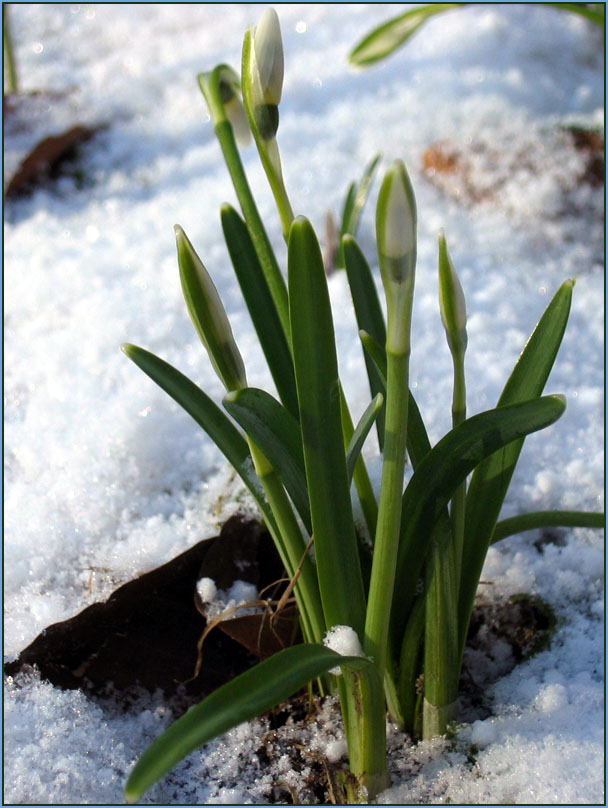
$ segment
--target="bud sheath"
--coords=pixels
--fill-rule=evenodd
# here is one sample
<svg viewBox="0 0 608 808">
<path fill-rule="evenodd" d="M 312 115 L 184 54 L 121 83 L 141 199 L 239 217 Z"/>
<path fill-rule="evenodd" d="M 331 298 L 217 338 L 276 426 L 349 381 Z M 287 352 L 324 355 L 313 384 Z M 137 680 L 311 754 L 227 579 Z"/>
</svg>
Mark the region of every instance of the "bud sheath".
<svg viewBox="0 0 608 808">
<path fill-rule="evenodd" d="M 445 329 L 449 347 L 452 355 L 463 356 L 467 346 L 467 334 L 466 327 L 467 317 L 464 293 L 447 248 L 445 237 L 442 232 L 439 237 L 439 300 L 442 323 Z"/>
<path fill-rule="evenodd" d="M 240 389 L 247 385 L 244 365 L 233 335 L 224 306 L 207 270 L 181 227 L 175 226 L 180 276 L 183 292 L 192 321 L 208 353 L 216 372 L 228 391 Z"/>
</svg>

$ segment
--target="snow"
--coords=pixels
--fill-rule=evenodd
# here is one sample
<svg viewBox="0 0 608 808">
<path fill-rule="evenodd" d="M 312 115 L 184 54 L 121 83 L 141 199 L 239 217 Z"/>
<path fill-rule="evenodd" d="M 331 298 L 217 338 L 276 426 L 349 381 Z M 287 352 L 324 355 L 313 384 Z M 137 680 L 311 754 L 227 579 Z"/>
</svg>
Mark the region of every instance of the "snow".
<svg viewBox="0 0 608 808">
<path fill-rule="evenodd" d="M 214 601 L 218 593 L 217 587 L 212 578 L 204 577 L 199 579 L 196 586 L 197 591 L 201 599 L 202 603 L 207 604 Z"/>
<path fill-rule="evenodd" d="M 254 584 L 240 580 L 235 580 L 228 591 L 218 590 L 211 578 L 204 578 L 197 581 L 197 589 L 205 606 L 205 615 L 209 621 L 213 619 L 220 620 L 254 613 L 259 610 L 258 590 Z"/>
<path fill-rule="evenodd" d="M 364 656 L 359 638 L 355 630 L 350 626 L 337 625 L 328 630 L 323 640 L 323 644 L 328 648 L 343 656 Z M 335 675 L 341 675 L 341 668 L 338 666 L 329 670 L 329 672 Z"/>
<path fill-rule="evenodd" d="M 239 507 L 253 508 L 213 445 L 187 416 L 119 352 L 125 340 L 142 345 L 183 370 L 219 402 L 223 392 L 185 311 L 178 274 L 172 225 L 181 224 L 208 267 L 223 299 L 252 385 L 273 388 L 231 270 L 218 219 L 221 202 L 236 202 L 195 76 L 222 61 L 238 67 L 244 28 L 259 21 L 262 6 L 240 4 L 11 4 L 16 50 L 23 88 L 70 92 L 64 104 L 51 100 L 36 112 L 40 137 L 80 123 L 106 126 L 83 150 L 84 185 L 69 178 L 6 206 L 4 233 L 5 309 L 5 658 L 13 658 L 45 627 L 105 598 L 120 584 L 167 561 L 218 528 Z M 527 439 L 505 508 L 505 515 L 538 508 L 603 509 L 604 443 L 603 189 L 575 183 L 581 157 L 566 146 L 559 124 L 603 125 L 603 39 L 585 20 L 546 7 L 486 4 L 436 16 L 407 47 L 374 69 L 356 74 L 346 65 L 347 52 L 369 28 L 396 12 L 392 4 L 280 4 L 279 11 L 285 49 L 285 78 L 278 135 L 286 183 L 296 213 L 305 213 L 322 236 L 327 209 L 339 213 L 347 185 L 378 151 L 407 165 L 417 198 L 419 242 L 411 365 L 412 383 L 433 443 L 450 424 L 451 362 L 440 320 L 437 293 L 437 235 L 442 228 L 465 292 L 468 316 L 467 388 L 469 414 L 493 406 L 530 331 L 563 279 L 577 277 L 570 321 L 547 391 L 565 393 L 569 407 L 556 425 Z M 492 715 L 461 726 L 453 737 L 413 745 L 391 729 L 392 784 L 379 803 L 599 804 L 604 800 L 603 697 L 604 540 L 599 530 L 560 530 L 561 543 L 535 548 L 532 532 L 491 547 L 482 577 L 484 597 L 500 600 L 523 591 L 544 599 L 558 616 L 552 645 L 488 686 Z M 158 695 L 142 698 L 137 710 L 123 712 L 74 692 L 63 692 L 30 673 L 5 682 L 5 802 L 23 804 L 120 804 L 126 775 L 143 750 L 171 721 L 172 711 Z M 272 770 L 257 757 L 269 726 L 263 721 L 237 728 L 189 757 L 142 800 L 154 804 L 267 803 L 277 779 L 299 787 L 287 752 Z M 499 180 L 497 193 L 476 205 L 458 197 L 459 188 L 439 189 L 422 175 L 422 153 L 439 139 L 463 148 L 475 144 L 469 178 L 484 188 Z M 342 379 L 355 416 L 369 403 L 346 279 L 338 272 L 330 280 Z M 316 753 L 340 761 L 346 747 L 335 706 L 330 699 L 300 737 Z M 281 262 L 285 256 L 279 220 L 253 147 L 243 154 L 245 166 Z M 359 244 L 373 258 L 373 201 L 362 216 Z M 377 451 L 371 440 L 364 451 L 377 481 Z M 6 142 L 6 169 L 15 158 L 14 140 Z M 281 738 L 297 732 L 288 721 Z"/>
</svg>

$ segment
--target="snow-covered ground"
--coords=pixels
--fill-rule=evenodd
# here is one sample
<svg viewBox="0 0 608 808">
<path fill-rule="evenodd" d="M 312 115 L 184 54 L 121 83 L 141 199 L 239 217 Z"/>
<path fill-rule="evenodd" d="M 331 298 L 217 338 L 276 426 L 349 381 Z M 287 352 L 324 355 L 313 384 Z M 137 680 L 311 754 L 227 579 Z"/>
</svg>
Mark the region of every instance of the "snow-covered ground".
<svg viewBox="0 0 608 808">
<path fill-rule="evenodd" d="M 173 224 L 181 223 L 214 276 L 225 301 L 253 386 L 271 384 L 230 269 L 219 221 L 219 205 L 235 199 L 195 76 L 223 60 L 238 67 L 244 28 L 258 19 L 264 6 L 235 4 L 12 4 L 13 27 L 23 89 L 70 90 L 69 100 L 43 110 L 39 123 L 41 137 L 79 123 L 108 125 L 84 150 L 82 189 L 69 179 L 6 206 L 4 233 L 5 351 L 5 659 L 13 657 L 49 624 L 71 616 L 137 574 L 164 562 L 218 529 L 234 506 L 217 513 L 218 498 L 225 502 L 230 471 L 207 437 L 119 351 L 122 341 L 139 343 L 181 368 L 219 401 L 222 391 L 186 314 L 176 269 Z M 603 37 L 590 23 L 547 7 L 485 4 L 438 16 L 404 49 L 374 69 L 356 74 L 346 65 L 347 52 L 370 27 L 399 12 L 401 6 L 385 4 L 278 4 L 287 59 L 279 136 L 286 182 L 296 212 L 308 215 L 322 235 L 326 210 L 339 211 L 346 186 L 377 151 L 407 161 L 419 208 L 419 252 L 411 376 L 432 441 L 450 427 L 451 364 L 439 318 L 436 290 L 437 232 L 443 227 L 467 295 L 469 315 L 468 402 L 470 414 L 493 406 L 525 340 L 560 282 L 576 276 L 572 317 L 547 391 L 566 393 L 569 409 L 556 425 L 527 439 L 505 512 L 544 508 L 603 509 L 604 326 L 603 189 L 575 183 L 578 155 L 563 144 L 555 126 L 566 123 L 603 126 Z M 603 536 L 599 530 L 563 530 L 564 543 L 536 550 L 533 533 L 511 538 L 490 550 L 483 578 L 496 598 L 522 592 L 537 594 L 553 607 L 559 620 L 551 647 L 519 666 L 491 687 L 492 716 L 463 727 L 454 741 L 437 740 L 411 749 L 394 739 L 393 786 L 378 801 L 392 803 L 598 804 L 603 802 Z M 121 713 L 30 676 L 5 684 L 5 803 L 121 803 L 125 777 L 138 756 L 170 719 L 159 699 L 137 712 Z M 150 803 L 265 803 L 284 771 L 264 769 L 255 757 L 265 725 L 254 723 L 194 754 L 144 798 Z M 464 148 L 481 142 L 494 148 L 493 160 L 473 159 L 479 183 L 502 177 L 496 198 L 467 207 L 423 177 L 422 153 L 433 142 L 447 139 Z M 356 413 L 365 408 L 368 394 L 345 279 L 340 273 L 330 279 L 344 383 Z M 253 147 L 244 158 L 270 236 L 284 258 L 279 223 Z M 336 760 L 343 749 L 339 728 L 330 721 L 326 733 L 308 728 L 310 747 Z M 359 242 L 373 259 L 373 200 L 362 219 Z"/>
</svg>

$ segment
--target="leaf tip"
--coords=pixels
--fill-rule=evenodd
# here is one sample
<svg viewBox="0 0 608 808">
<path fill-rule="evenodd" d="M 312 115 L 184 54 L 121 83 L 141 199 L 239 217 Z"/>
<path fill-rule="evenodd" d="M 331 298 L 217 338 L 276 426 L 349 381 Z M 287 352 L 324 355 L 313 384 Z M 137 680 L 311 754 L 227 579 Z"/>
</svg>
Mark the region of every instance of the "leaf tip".
<svg viewBox="0 0 608 808">
<path fill-rule="evenodd" d="M 125 802 L 130 805 L 135 803 L 139 798 L 140 792 L 131 787 L 128 781 L 126 787 L 125 785 L 124 794 Z"/>
<path fill-rule="evenodd" d="M 565 395 L 561 394 L 557 393 L 559 394 L 553 394 L 553 398 L 561 405 L 562 411 L 562 412 L 565 411 L 567 404 L 567 399 Z"/>
</svg>

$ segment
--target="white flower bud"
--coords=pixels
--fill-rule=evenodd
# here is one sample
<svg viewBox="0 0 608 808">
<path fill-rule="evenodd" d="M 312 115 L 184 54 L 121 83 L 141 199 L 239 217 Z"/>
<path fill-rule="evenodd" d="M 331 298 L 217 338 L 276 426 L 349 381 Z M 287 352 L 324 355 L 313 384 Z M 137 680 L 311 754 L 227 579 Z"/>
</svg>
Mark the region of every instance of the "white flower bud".
<svg viewBox="0 0 608 808">
<path fill-rule="evenodd" d="M 270 7 L 265 10 L 255 31 L 253 45 L 263 103 L 278 106 L 281 97 L 284 72 L 284 58 L 282 40 L 279 19 L 275 10 Z"/>
<path fill-rule="evenodd" d="M 447 248 L 445 237 L 442 232 L 439 237 L 439 301 L 441 318 L 446 334 L 450 350 L 464 353 L 467 346 L 467 333 L 466 329 L 467 317 L 465 296 L 460 282 Z"/>
<path fill-rule="evenodd" d="M 378 254 L 381 273 L 387 301 L 387 349 L 397 353 L 409 353 L 412 304 L 413 300 L 417 246 L 417 218 L 415 198 L 409 177 L 402 161 L 398 160 L 388 170 L 382 183 L 377 204 L 376 225 Z"/>
<path fill-rule="evenodd" d="M 416 251 L 416 207 L 412 187 L 404 165 L 401 161 L 397 161 L 388 171 L 385 180 L 387 186 L 383 226 L 379 238 L 382 254 L 389 259 L 401 259 Z"/>
</svg>

